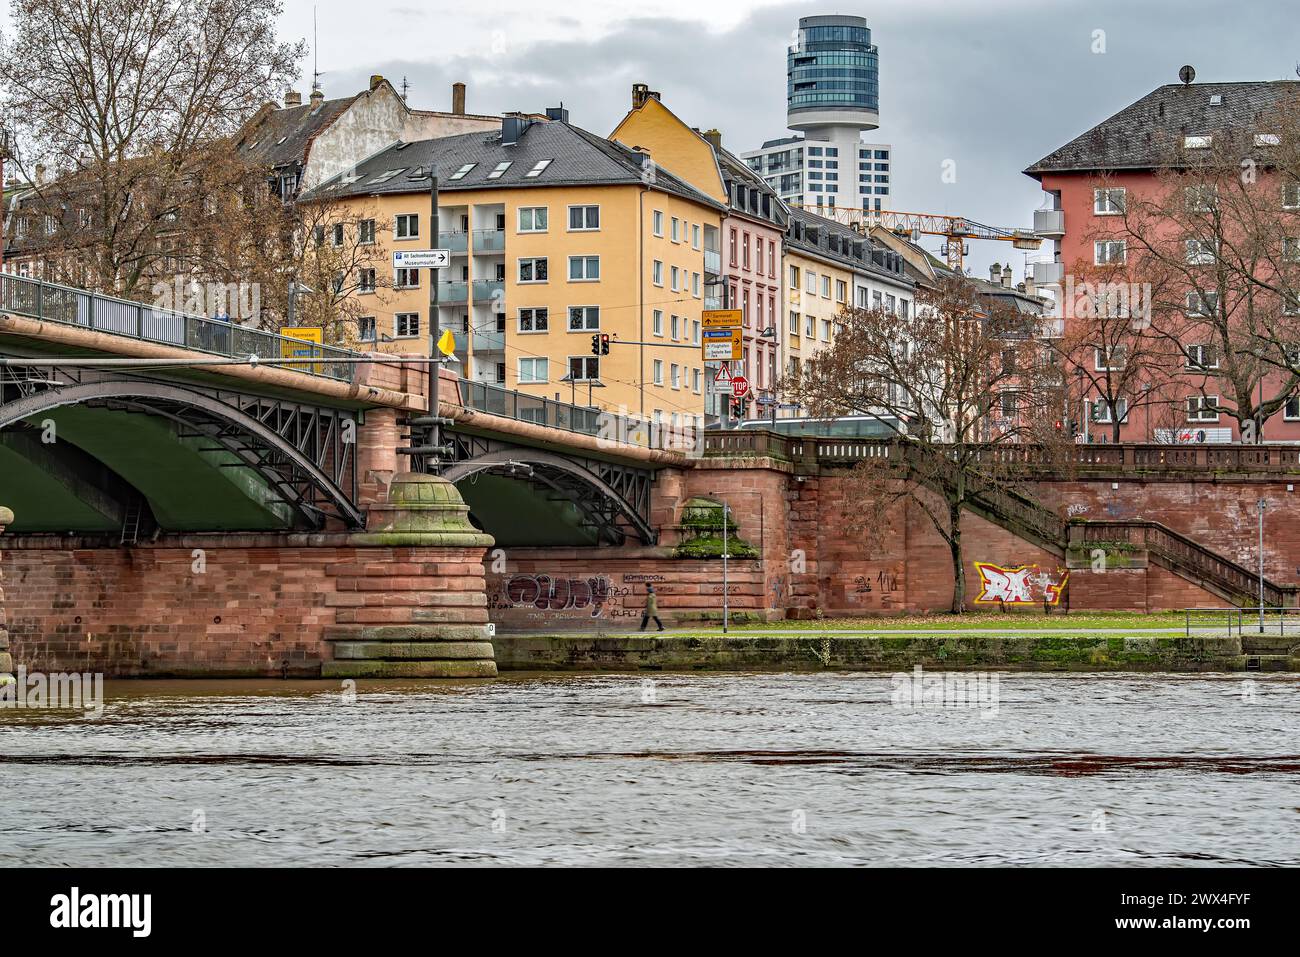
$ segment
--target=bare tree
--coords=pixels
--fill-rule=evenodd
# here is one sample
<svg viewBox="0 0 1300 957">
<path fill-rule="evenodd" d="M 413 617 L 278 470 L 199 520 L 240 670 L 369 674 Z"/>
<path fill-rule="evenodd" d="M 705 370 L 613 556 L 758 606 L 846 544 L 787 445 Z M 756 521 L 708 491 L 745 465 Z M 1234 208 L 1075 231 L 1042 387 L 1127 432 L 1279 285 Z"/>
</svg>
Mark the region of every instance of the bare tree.
<svg viewBox="0 0 1300 957">
<path fill-rule="evenodd" d="M 284 88 L 304 47 L 279 42 L 274 31 L 281 0 L 14 0 L 11 29 L 0 41 L 0 105 L 14 127 L 17 165 L 38 194 L 29 205 L 39 252 L 54 263 L 72 262 L 85 283 L 136 298 L 178 259 L 197 258 L 218 217 L 255 209 L 258 172 L 237 160 L 232 138 L 257 109 Z M 38 164 L 51 175 L 37 176 Z"/>
<path fill-rule="evenodd" d="M 853 506 L 861 527 L 870 524 L 879 529 L 895 504 L 908 500 L 924 513 L 948 547 L 955 581 L 950 609 L 957 614 L 965 609 L 966 592 L 962 550 L 963 515 L 971 507 L 991 508 L 1032 525 L 1042 517 L 1034 503 L 1017 497 L 1012 489 L 1025 458 L 1051 456 L 1067 442 L 1057 424 L 1064 400 L 1061 375 L 1050 348 L 1040 339 L 1040 316 L 1023 314 L 996 300 L 981 298 L 973 282 L 956 277 L 917 298 L 916 307 L 907 317 L 876 310 L 846 309 L 841 315 L 842 328 L 829 349 L 808 362 L 794 391 L 814 415 L 873 414 L 897 439 L 889 455 L 865 462 L 856 471 Z"/>
</svg>

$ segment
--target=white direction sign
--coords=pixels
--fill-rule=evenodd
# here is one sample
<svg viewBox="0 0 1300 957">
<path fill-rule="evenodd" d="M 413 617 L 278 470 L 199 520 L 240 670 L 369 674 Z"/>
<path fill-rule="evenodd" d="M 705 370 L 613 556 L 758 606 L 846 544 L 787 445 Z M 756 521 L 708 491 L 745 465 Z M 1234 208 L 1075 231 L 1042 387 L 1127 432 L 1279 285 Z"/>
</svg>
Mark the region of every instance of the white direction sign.
<svg viewBox="0 0 1300 957">
<path fill-rule="evenodd" d="M 429 250 L 415 250 L 397 251 L 393 253 L 394 268 L 445 268 L 450 266 L 450 249 L 431 249 Z"/>
</svg>

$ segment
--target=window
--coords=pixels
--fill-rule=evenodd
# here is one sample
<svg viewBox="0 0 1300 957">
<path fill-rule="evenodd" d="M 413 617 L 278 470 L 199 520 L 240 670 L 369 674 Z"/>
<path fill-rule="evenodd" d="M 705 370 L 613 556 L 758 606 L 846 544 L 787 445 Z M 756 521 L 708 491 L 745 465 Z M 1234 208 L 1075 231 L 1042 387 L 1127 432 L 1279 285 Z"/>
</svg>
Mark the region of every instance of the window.
<svg viewBox="0 0 1300 957">
<path fill-rule="evenodd" d="M 1292 262 L 1300 262 L 1300 237 L 1288 237 L 1282 239 L 1282 257 L 1285 261 Z"/>
<path fill-rule="evenodd" d="M 789 286 L 792 291 L 797 291 L 800 287 L 800 270 L 798 266 L 792 265 L 789 268 Z"/>
<path fill-rule="evenodd" d="M 399 240 L 419 238 L 419 222 L 417 214 L 400 214 L 395 217 L 395 238 Z"/>
<path fill-rule="evenodd" d="M 419 268 L 398 268 L 395 271 L 394 287 L 399 289 L 418 288 L 420 285 Z"/>
<path fill-rule="evenodd" d="M 548 207 L 520 207 L 518 211 L 518 231 L 531 233 L 546 232 L 548 228 Z"/>
<path fill-rule="evenodd" d="M 1124 263 L 1126 259 L 1126 245 L 1124 240 L 1103 240 L 1094 242 L 1094 264 L 1099 265 L 1111 263 Z"/>
<path fill-rule="evenodd" d="M 537 162 L 533 167 L 525 176 L 528 178 L 535 178 L 540 176 L 553 161 L 550 159 L 545 159 Z"/>
<path fill-rule="evenodd" d="M 548 277 L 547 257 L 537 257 L 535 258 L 521 258 L 518 262 L 519 269 L 518 278 L 519 283 L 537 283 L 546 282 Z"/>
<path fill-rule="evenodd" d="M 847 282 L 842 280 L 836 280 L 836 293 L 835 300 L 840 303 L 845 303 L 847 299 Z"/>
<path fill-rule="evenodd" d="M 518 361 L 518 369 L 517 378 L 519 383 L 544 383 L 548 381 L 548 359 L 543 357 L 521 357 Z"/>
<path fill-rule="evenodd" d="M 1124 369 L 1126 365 L 1126 347 L 1122 345 L 1116 345 L 1108 348 L 1098 347 L 1094 349 L 1095 371 L 1118 371 Z"/>
<path fill-rule="evenodd" d="M 695 271 L 692 275 L 692 283 L 691 290 L 694 298 L 701 298 L 701 274 Z"/>
<path fill-rule="evenodd" d="M 499 362 L 495 364 L 495 379 L 498 384 L 504 384 L 506 380 L 506 364 L 503 362 Z"/>
<path fill-rule="evenodd" d="M 663 311 L 656 309 L 653 313 L 652 331 L 655 336 L 663 336 Z"/>
<path fill-rule="evenodd" d="M 489 179 L 498 179 L 509 169 L 512 164 L 512 161 L 506 161 L 497 164 L 487 177 Z"/>
<path fill-rule="evenodd" d="M 805 315 L 804 334 L 806 338 L 811 339 L 815 338 L 815 317 L 809 315 Z"/>
<path fill-rule="evenodd" d="M 670 315 L 670 338 L 675 341 L 679 338 L 679 317 L 676 315 Z"/>
<path fill-rule="evenodd" d="M 745 233 L 742 238 L 742 267 L 746 270 L 751 269 L 751 259 L 749 239 L 749 234 Z"/>
<path fill-rule="evenodd" d="M 1105 424 L 1113 424 L 1112 411 L 1112 403 L 1104 399 L 1099 399 L 1091 401 L 1091 409 L 1092 421 Z M 1126 422 L 1128 417 L 1128 400 L 1122 397 L 1118 397 L 1114 399 L 1114 410 L 1117 414 L 1118 420 L 1122 423 Z"/>
<path fill-rule="evenodd" d="M 831 297 L 831 277 L 823 275 L 821 278 L 821 296 L 828 299 Z"/>
<path fill-rule="evenodd" d="M 700 329 L 701 327 L 700 320 L 692 320 L 692 341 L 696 346 L 700 345 Z"/>
<path fill-rule="evenodd" d="M 595 380 L 599 378 L 599 358 L 595 356 L 569 356 L 569 376 L 575 381 L 582 381 Z"/>
<path fill-rule="evenodd" d="M 653 263 L 652 274 L 652 280 L 655 286 L 663 286 L 663 262 L 656 259 Z"/>
<path fill-rule="evenodd" d="M 394 334 L 396 338 L 411 338 L 418 337 L 420 332 L 420 317 L 418 313 L 399 313 L 394 316 Z"/>
<path fill-rule="evenodd" d="M 372 268 L 363 268 L 358 270 L 358 291 L 361 293 L 373 293 L 376 289 L 376 271 Z"/>
<path fill-rule="evenodd" d="M 600 229 L 599 205 L 578 205 L 568 207 L 569 217 L 569 231 L 592 231 Z"/>
<path fill-rule="evenodd" d="M 815 296 L 817 292 L 817 277 L 815 273 L 811 271 L 807 271 L 805 275 L 806 280 L 805 291 L 810 294 Z"/>
<path fill-rule="evenodd" d="M 452 181 L 461 180 L 478 164 L 476 163 L 469 163 L 461 166 L 448 178 Z"/>
<path fill-rule="evenodd" d="M 1284 408 L 1284 419 L 1289 421 L 1296 420 L 1300 420 L 1300 397 L 1292 396 L 1286 400 Z"/>
<path fill-rule="evenodd" d="M 675 243 L 680 242 L 680 228 L 681 224 L 678 217 L 671 217 L 671 241 Z"/>
<path fill-rule="evenodd" d="M 831 322 L 828 320 L 821 320 L 821 341 L 825 342 L 829 342 L 831 338 Z"/>
<path fill-rule="evenodd" d="M 531 308 L 520 308 L 518 320 L 518 332 L 523 333 L 532 333 L 547 332 L 549 319 L 547 307 L 533 307 Z"/>
<path fill-rule="evenodd" d="M 697 250 L 700 249 L 701 235 L 701 228 L 699 224 L 692 224 L 692 247 Z"/>
<path fill-rule="evenodd" d="M 768 241 L 768 273 L 770 278 L 776 278 L 777 263 L 777 259 L 775 247 L 775 241 Z"/>
<path fill-rule="evenodd" d="M 364 342 L 371 342 L 376 341 L 377 335 L 376 318 L 373 316 L 364 316 L 358 318 L 358 338 Z"/>
<path fill-rule="evenodd" d="M 729 230 L 729 241 L 728 245 L 729 253 L 729 264 L 734 267 L 738 265 L 737 253 L 738 239 L 738 234 L 735 228 Z"/>
<path fill-rule="evenodd" d="M 656 358 L 653 362 L 653 385 L 660 386 L 664 385 L 663 372 L 663 361 Z"/>
<path fill-rule="evenodd" d="M 1217 369 L 1219 365 L 1216 349 L 1212 346 L 1196 344 L 1185 347 L 1187 369 Z"/>
<path fill-rule="evenodd" d="M 694 368 L 692 371 L 692 391 L 698 394 L 701 392 L 702 386 L 702 374 L 700 368 Z"/>
<path fill-rule="evenodd" d="M 1254 136 L 1254 143 L 1256 147 L 1263 147 L 1280 145 L 1280 138 L 1279 134 L 1261 133 Z"/>
<path fill-rule="evenodd" d="M 568 310 L 568 331 L 595 331 L 600 329 L 600 319 L 599 306 L 570 306 Z"/>
<path fill-rule="evenodd" d="M 791 310 L 788 316 L 788 325 L 789 333 L 796 336 L 799 334 L 800 320 L 800 315 L 797 311 Z"/>
<path fill-rule="evenodd" d="M 332 229 L 332 242 L 335 247 L 343 247 L 345 236 L 344 224 L 335 224 Z M 48 227 L 48 222 L 51 217 L 46 217 Z M 47 232 L 53 231 L 47 228 Z"/>
<path fill-rule="evenodd" d="M 1184 188 L 1186 208 L 1190 212 L 1208 212 L 1213 211 L 1217 204 L 1217 188 L 1212 184 L 1204 184 Z"/>
<path fill-rule="evenodd" d="M 1190 239 L 1185 241 L 1186 253 L 1186 262 L 1191 265 L 1202 265 L 1211 264 L 1215 261 L 1216 255 L 1215 242 L 1207 240 Z"/>
<path fill-rule="evenodd" d="M 373 244 L 375 241 L 375 219 L 366 219 L 359 222 L 358 231 L 358 240 L 360 244 Z"/>
<path fill-rule="evenodd" d="M 670 364 L 670 384 L 672 389 L 680 389 L 681 385 L 680 366 L 676 363 Z"/>
<path fill-rule="evenodd" d="M 1212 135 L 1188 135 L 1184 137 L 1184 147 L 1188 149 L 1204 149 L 1209 148 L 1212 144 Z"/>
<path fill-rule="evenodd" d="M 1300 180 L 1284 183 L 1282 190 L 1282 207 L 1288 209 L 1300 209 Z"/>
<path fill-rule="evenodd" d="M 1195 292 L 1189 292 L 1186 297 L 1186 313 L 1190 316 L 1209 316 L 1217 313 L 1218 299 L 1218 292 L 1209 292 L 1202 294 Z"/>
<path fill-rule="evenodd" d="M 663 225 L 664 215 L 662 211 L 655 210 L 652 217 L 653 233 L 656 237 L 664 237 Z"/>
<path fill-rule="evenodd" d="M 1018 397 L 1017 392 L 1008 390 L 1000 392 L 998 396 L 999 411 L 1001 416 L 1009 418 L 1016 416 Z"/>
<path fill-rule="evenodd" d="M 1192 422 L 1218 422 L 1219 414 L 1215 410 L 1218 405 L 1219 396 L 1193 396 L 1187 398 L 1187 421 Z"/>
<path fill-rule="evenodd" d="M 595 281 L 600 279 L 599 256 L 569 256 L 569 281 Z"/>
<path fill-rule="evenodd" d="M 1094 214 L 1099 215 L 1121 215 L 1125 210 L 1126 188 L 1096 188 L 1094 192 Z"/>
</svg>

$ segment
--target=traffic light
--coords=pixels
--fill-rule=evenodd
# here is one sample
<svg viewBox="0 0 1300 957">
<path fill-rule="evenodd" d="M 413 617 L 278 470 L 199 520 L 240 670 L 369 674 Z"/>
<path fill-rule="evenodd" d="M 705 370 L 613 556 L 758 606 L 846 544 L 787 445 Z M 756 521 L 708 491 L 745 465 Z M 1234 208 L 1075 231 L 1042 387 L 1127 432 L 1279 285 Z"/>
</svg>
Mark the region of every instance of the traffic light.
<svg viewBox="0 0 1300 957">
<path fill-rule="evenodd" d="M 601 334 L 599 337 L 599 342 L 600 348 L 599 355 L 608 355 L 610 350 L 610 334 Z"/>
<path fill-rule="evenodd" d="M 591 351 L 593 355 L 597 356 L 601 355 L 601 336 L 598 334 L 593 334 L 591 341 L 592 342 Z"/>
</svg>

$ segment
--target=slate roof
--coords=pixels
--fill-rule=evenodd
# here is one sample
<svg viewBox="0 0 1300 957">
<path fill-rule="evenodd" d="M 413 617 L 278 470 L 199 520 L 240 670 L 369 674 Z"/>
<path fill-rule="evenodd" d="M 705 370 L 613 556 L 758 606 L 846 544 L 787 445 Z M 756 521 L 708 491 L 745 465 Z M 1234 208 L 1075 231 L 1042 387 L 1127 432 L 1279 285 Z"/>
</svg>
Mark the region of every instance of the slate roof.
<svg viewBox="0 0 1300 957">
<path fill-rule="evenodd" d="M 852 228 L 805 210 L 794 207 L 789 207 L 790 223 L 785 238 L 785 248 L 817 255 L 841 264 L 848 268 L 907 285 L 916 284 L 903 268 L 904 260 L 895 252 L 875 243 Z M 898 269 L 890 269 L 885 265 L 886 257 L 898 263 Z M 831 236 L 837 237 L 837 248 L 832 248 Z M 858 249 L 862 255 L 854 255 Z"/>
<path fill-rule="evenodd" d="M 1156 168 L 1167 164 L 1170 145 L 1181 145 L 1182 135 L 1226 133 L 1230 131 L 1273 132 L 1258 127 L 1271 111 L 1289 99 L 1300 96 L 1300 80 L 1178 84 L 1163 85 L 1025 169 L 1025 174 L 1039 179 L 1042 173 L 1072 171 L 1087 172 Z M 1212 95 L 1220 97 L 1220 104 L 1211 104 Z"/>
<path fill-rule="evenodd" d="M 439 173 L 439 190 L 445 192 L 491 188 L 543 187 L 566 185 L 634 184 L 642 182 L 642 154 L 557 119 L 531 123 L 513 146 L 502 145 L 500 131 L 474 132 L 429 140 L 396 144 L 312 189 L 304 196 L 305 200 L 418 192 L 428 188 L 408 178 L 410 171 L 435 163 Z M 723 206 L 659 166 L 655 168 L 652 187 L 722 210 Z M 539 176 L 526 176 L 542 160 L 552 161 Z M 509 161 L 511 165 L 497 178 L 488 178 L 497 165 Z M 462 166 L 473 163 L 474 167 L 461 179 L 450 179 Z"/>
<path fill-rule="evenodd" d="M 768 221 L 781 228 L 788 226 L 788 209 L 771 186 L 741 159 L 723 147 L 713 147 L 727 192 L 731 199 L 732 209 L 750 216 Z M 738 202 L 735 184 L 741 184 L 748 190 L 757 190 L 758 194 L 768 196 L 770 215 L 763 215 L 761 200 L 754 204 L 749 203 L 749 193 L 744 203 Z"/>
<path fill-rule="evenodd" d="M 316 135 L 327 127 L 355 101 L 356 95 L 347 97 L 325 100 L 316 108 L 309 103 L 303 106 L 272 109 L 263 119 L 244 134 L 239 149 L 239 154 L 271 168 L 277 168 L 305 162 L 309 145 Z"/>
</svg>

